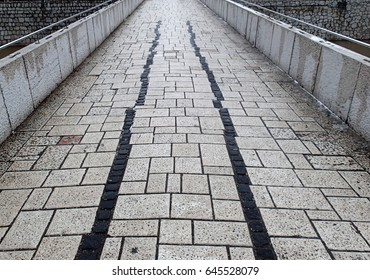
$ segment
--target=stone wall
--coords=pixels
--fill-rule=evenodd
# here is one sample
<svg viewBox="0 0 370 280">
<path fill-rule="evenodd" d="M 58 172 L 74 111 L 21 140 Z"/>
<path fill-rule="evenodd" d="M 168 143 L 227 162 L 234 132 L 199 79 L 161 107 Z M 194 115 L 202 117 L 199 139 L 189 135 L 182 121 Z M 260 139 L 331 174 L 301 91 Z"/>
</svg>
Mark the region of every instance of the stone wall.
<svg viewBox="0 0 370 280">
<path fill-rule="evenodd" d="M 247 1 L 279 12 L 319 26 L 347 36 L 358 39 L 370 39 L 370 0 L 292 0 L 288 1 L 278 0 L 247 0 Z M 328 39 L 336 39 L 332 36 L 318 31 L 312 28 L 298 24 L 293 26 L 295 26 L 312 34 Z M 278 16 L 277 19 L 289 23 L 293 23 Z"/>
<path fill-rule="evenodd" d="M 4 44 L 51 24 L 105 2 L 107 0 L 0 0 L 0 45 Z M 48 34 L 44 33 L 34 37 L 29 40 L 21 43 L 26 44 L 30 43 L 36 39 L 40 39 Z M 66 24 L 72 23 L 71 21 Z"/>
</svg>

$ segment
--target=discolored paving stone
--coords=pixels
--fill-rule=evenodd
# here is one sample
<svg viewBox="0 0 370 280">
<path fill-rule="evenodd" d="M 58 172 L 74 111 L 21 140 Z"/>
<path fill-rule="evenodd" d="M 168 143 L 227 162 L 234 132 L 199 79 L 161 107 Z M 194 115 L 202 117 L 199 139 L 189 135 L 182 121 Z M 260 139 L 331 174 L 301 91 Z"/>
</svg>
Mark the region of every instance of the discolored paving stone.
<svg viewBox="0 0 370 280">
<path fill-rule="evenodd" d="M 46 234 L 49 235 L 58 235 L 77 234 L 81 234 L 90 233 L 95 217 L 97 209 L 95 206 L 94 208 L 66 209 L 56 210 L 55 214 L 51 222 Z"/>
<path fill-rule="evenodd" d="M 317 239 L 312 239 L 290 238 L 278 238 L 272 237 L 271 240 L 278 258 L 282 260 L 327 260 L 331 259 L 330 255 L 329 255 L 321 241 Z"/>
<path fill-rule="evenodd" d="M 212 206 L 210 197 L 207 195 L 200 195 L 178 194 L 172 194 L 171 213 L 171 218 L 192 219 L 205 219 L 209 220 L 213 219 Z"/>
<path fill-rule="evenodd" d="M 68 169 L 64 170 L 54 170 L 51 172 L 44 185 L 45 187 L 64 186 L 70 186 L 79 185 L 85 173 L 85 169 Z"/>
<path fill-rule="evenodd" d="M 81 142 L 82 136 L 64 136 L 62 137 L 63 138 L 57 137 L 61 139 L 60 140 L 58 143 L 58 145 L 64 145 L 79 144 Z M 51 138 L 53 137 L 49 137 L 47 138 Z"/>
<path fill-rule="evenodd" d="M 119 259 L 120 249 L 122 241 L 122 238 L 118 238 L 112 237 L 114 238 L 107 238 L 104 245 L 100 259 L 103 260 L 117 260 Z"/>
<path fill-rule="evenodd" d="M 355 198 L 333 197 L 329 197 L 328 199 L 331 204 L 336 211 L 343 220 L 361 221 L 365 221 L 370 222 L 370 201 L 365 198 Z"/>
<path fill-rule="evenodd" d="M 249 168 L 248 171 L 251 181 L 253 185 L 279 186 L 302 186 L 293 170 L 287 169 L 264 168 Z"/>
<path fill-rule="evenodd" d="M 366 172 L 343 171 L 342 171 L 340 172 L 339 172 L 351 186 L 354 190 L 362 196 L 365 197 L 370 197 L 370 174 Z"/>
<path fill-rule="evenodd" d="M 81 240 L 81 236 L 65 236 L 61 237 L 44 237 L 41 242 L 39 247 L 33 259 L 42 260 L 73 260 L 76 254 Z"/>
<path fill-rule="evenodd" d="M 155 236 L 158 234 L 159 222 L 158 220 L 126 220 L 128 221 L 122 220 L 113 220 L 109 228 L 109 232 L 108 232 L 110 236 L 124 236 L 122 237 L 129 236 Z"/>
<path fill-rule="evenodd" d="M 353 158 L 344 156 L 307 156 L 308 161 L 312 164 L 315 169 L 344 170 L 363 170 L 363 169 Z"/>
<path fill-rule="evenodd" d="M 232 199 L 236 200 L 239 199 L 234 178 L 235 177 L 229 176 L 221 176 L 211 175 L 209 176 L 211 191 L 213 199 Z"/>
<path fill-rule="evenodd" d="M 277 207 L 284 208 L 306 209 L 317 210 L 330 210 L 332 209 L 330 205 L 327 201 L 323 194 L 317 189 L 300 188 L 280 187 L 268 187 L 269 191 Z M 309 197 L 311 199 L 306 199 Z"/>
<path fill-rule="evenodd" d="M 335 188 L 349 188 L 349 186 L 346 182 L 339 174 L 337 171 L 312 170 L 295 170 L 295 172 L 305 187 L 312 187 Z"/>
<path fill-rule="evenodd" d="M 328 248 L 332 250 L 345 250 L 364 251 L 368 251 L 370 248 L 363 238 L 359 235 L 357 231 L 350 222 L 332 221 L 314 221 L 313 223 L 316 228 L 319 235 Z"/>
<path fill-rule="evenodd" d="M 158 259 L 161 260 L 227 260 L 228 258 L 226 247 L 216 246 L 189 246 L 184 245 L 180 246 L 172 245 L 159 245 L 158 252 Z"/>
<path fill-rule="evenodd" d="M 252 244 L 249 235 L 248 225 L 246 223 L 232 222 L 198 221 L 194 221 L 194 240 L 195 244 L 210 245 L 238 245 L 251 246 Z"/>
<path fill-rule="evenodd" d="M 0 250 L 28 249 L 35 249 L 38 245 L 47 226 L 52 216 L 53 211 L 29 211 L 25 212 L 20 212 L 13 224 L 5 236 L 0 244 Z"/>
<path fill-rule="evenodd" d="M 23 172 L 8 172 L 3 175 L 0 179 L 0 189 L 16 189 L 31 188 L 35 188 L 40 187 L 45 180 L 49 173 L 49 171 L 27 171 Z"/>
<path fill-rule="evenodd" d="M 161 220 L 161 223 L 159 239 L 159 243 L 172 244 L 191 244 L 192 242 L 192 228 L 191 221 L 189 220 Z"/>
<path fill-rule="evenodd" d="M 170 212 L 170 194 L 147 194 L 145 195 L 121 195 L 118 197 L 116 206 L 114 214 L 114 219 L 140 219 L 163 218 L 169 218 Z M 150 211 L 147 210 L 150 209 Z"/>
<path fill-rule="evenodd" d="M 121 260 L 154 260 L 156 255 L 157 247 L 157 237 L 125 237 L 123 245 L 122 253 L 120 257 Z"/>
<path fill-rule="evenodd" d="M 31 190 L 10 190 L 8 191 L 2 191 L 0 194 L 0 226 L 9 226 L 13 221 L 18 214 L 19 211 L 28 197 L 31 192 Z"/>
</svg>

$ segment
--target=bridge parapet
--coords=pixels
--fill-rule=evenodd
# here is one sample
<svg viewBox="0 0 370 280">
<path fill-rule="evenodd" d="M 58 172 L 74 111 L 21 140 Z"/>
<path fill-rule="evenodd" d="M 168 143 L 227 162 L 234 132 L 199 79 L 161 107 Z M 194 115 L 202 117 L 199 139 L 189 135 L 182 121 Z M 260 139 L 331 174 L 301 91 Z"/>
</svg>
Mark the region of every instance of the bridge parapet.
<svg viewBox="0 0 370 280">
<path fill-rule="evenodd" d="M 143 0 L 121 0 L 102 9 L 93 14 L 70 25 L 66 28 L 58 31 L 42 39 L 37 43 L 32 44 L 20 50 L 12 55 L 0 60 L 0 143 L 4 141 L 62 81 L 85 60 L 87 56 L 95 50 L 123 21 L 128 16 L 140 5 Z"/>
<path fill-rule="evenodd" d="M 314 96 L 351 127 L 368 141 L 370 141 L 370 59 L 291 26 L 271 18 L 263 14 L 231 1 L 227 0 L 200 0 L 233 27 L 251 43 L 294 79 L 305 89 Z"/>
</svg>

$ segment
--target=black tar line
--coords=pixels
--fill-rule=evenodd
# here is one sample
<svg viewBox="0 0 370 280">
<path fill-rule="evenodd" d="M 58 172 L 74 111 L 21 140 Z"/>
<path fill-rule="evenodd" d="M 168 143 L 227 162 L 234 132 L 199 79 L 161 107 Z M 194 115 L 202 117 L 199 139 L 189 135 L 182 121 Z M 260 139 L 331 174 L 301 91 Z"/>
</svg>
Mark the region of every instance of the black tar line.
<svg viewBox="0 0 370 280">
<path fill-rule="evenodd" d="M 120 138 L 115 157 L 108 176 L 99 205 L 91 232 L 91 233 L 83 235 L 75 258 L 77 260 L 96 260 L 100 259 L 106 238 L 108 237 L 108 230 L 111 222 L 118 197 L 119 190 L 126 168 L 132 145 L 130 144 L 131 134 L 131 129 L 135 115 L 135 110 L 132 108 L 128 108 L 125 113 L 125 117 L 123 127 L 121 133 Z M 158 21 L 155 31 L 156 35 L 149 52 L 144 70 L 141 76 L 141 86 L 139 95 L 135 105 L 144 105 L 149 83 L 148 77 L 150 72 L 150 67 L 153 63 L 153 60 L 156 53 L 154 50 L 158 45 L 158 41 L 160 37 L 159 29 L 162 21 Z"/>
<path fill-rule="evenodd" d="M 257 206 L 250 188 L 250 180 L 242 157 L 235 138 L 237 135 L 229 113 L 227 108 L 222 108 L 221 100 L 225 100 L 212 72 L 209 68 L 206 58 L 201 55 L 200 50 L 195 41 L 196 35 L 193 31 L 190 21 L 187 21 L 188 31 L 191 36 L 190 41 L 201 64 L 203 69 L 206 73 L 211 86 L 211 88 L 217 100 L 213 100 L 214 107 L 218 109 L 224 126 L 224 136 L 228 152 L 233 168 L 235 180 L 245 219 L 248 225 L 254 252 L 255 258 L 260 260 L 277 259 L 276 254 L 273 248 L 263 220 L 260 212 Z"/>
</svg>

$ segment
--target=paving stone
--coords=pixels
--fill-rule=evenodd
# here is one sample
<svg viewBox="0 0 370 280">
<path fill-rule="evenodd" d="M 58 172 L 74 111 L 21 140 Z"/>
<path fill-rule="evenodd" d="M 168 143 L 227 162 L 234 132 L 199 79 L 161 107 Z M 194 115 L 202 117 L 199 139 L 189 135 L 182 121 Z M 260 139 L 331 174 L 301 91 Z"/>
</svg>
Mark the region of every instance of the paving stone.
<svg viewBox="0 0 370 280">
<path fill-rule="evenodd" d="M 35 188 L 40 187 L 45 180 L 49 173 L 49 171 L 26 171 L 24 172 L 6 172 L 0 179 L 0 189 L 16 189 L 31 188 Z"/>
<path fill-rule="evenodd" d="M 110 167 L 101 167 L 99 168 L 88 168 L 88 169 L 84 178 L 82 184 L 86 185 L 93 184 L 105 184 L 107 181 L 110 170 Z"/>
<path fill-rule="evenodd" d="M 0 230 L 0 240 L 4 237 L 8 228 L 4 227 L 1 227 Z"/>
<path fill-rule="evenodd" d="M 0 192 L 0 226 L 10 226 L 11 224 L 18 214 L 19 211 L 22 207 L 31 192 L 31 190 L 10 190 L 8 191 L 4 191 Z"/>
<path fill-rule="evenodd" d="M 189 220 L 161 220 L 161 223 L 159 239 L 159 243 L 172 244 L 191 244 L 192 242 L 192 228 L 191 221 Z"/>
<path fill-rule="evenodd" d="M 343 179 L 339 174 L 338 172 L 334 171 L 311 170 L 296 170 L 295 172 L 305 187 L 312 187 L 335 188 L 349 188 L 349 185 Z"/>
<path fill-rule="evenodd" d="M 230 254 L 231 260 L 253 260 L 255 259 L 253 250 L 252 248 L 236 247 L 230 247 Z"/>
<path fill-rule="evenodd" d="M 363 237 L 370 243 L 370 223 L 360 222 L 355 222 L 355 226 L 356 226 Z"/>
<path fill-rule="evenodd" d="M 270 128 L 269 130 L 274 139 L 297 139 L 297 137 L 293 131 L 291 129 L 287 128 Z"/>
<path fill-rule="evenodd" d="M 52 216 L 53 211 L 33 211 L 29 212 L 20 212 L 18 216 L 9 230 L 3 239 L 0 245 L 0 250 L 28 249 L 36 249 L 49 222 Z"/>
<path fill-rule="evenodd" d="M 110 166 L 112 165 L 115 155 L 115 153 L 111 152 L 103 152 L 101 153 L 88 153 L 85 160 L 83 164 L 83 167 L 93 167 Z"/>
<path fill-rule="evenodd" d="M 370 197 L 370 174 L 366 172 L 343 171 L 342 171 L 340 172 L 339 172 L 346 180 L 356 192 L 360 195 L 364 197 Z"/>
<path fill-rule="evenodd" d="M 53 192 L 47 202 L 44 208 L 73 208 L 77 207 L 98 206 L 100 201 L 104 186 L 84 186 L 82 187 L 69 187 L 55 188 Z"/>
<path fill-rule="evenodd" d="M 218 129 L 223 130 L 224 128 L 223 124 L 220 118 L 210 117 L 201 117 L 199 118 L 200 122 L 200 125 L 202 130 L 211 130 Z"/>
<path fill-rule="evenodd" d="M 158 259 L 161 260 L 227 260 L 228 258 L 226 247 L 216 246 L 189 246 L 181 245 L 183 246 L 171 245 L 159 245 L 158 254 Z"/>
<path fill-rule="evenodd" d="M 150 157 L 169 157 L 171 154 L 171 145 L 169 144 L 149 144 L 145 145 L 133 145 L 131 150 L 130 155 L 131 158 Z"/>
<path fill-rule="evenodd" d="M 157 236 L 158 232 L 159 224 L 159 220 L 129 220 L 125 221 L 121 220 L 113 220 L 110 225 L 108 234 L 111 236 L 124 236 L 122 237 L 131 236 Z"/>
<path fill-rule="evenodd" d="M 262 166 L 262 164 L 259 159 L 257 154 L 256 151 L 252 150 L 240 150 L 240 153 L 243 159 L 245 166 L 249 166 L 260 167 Z"/>
<path fill-rule="evenodd" d="M 89 124 L 100 124 L 104 123 L 107 117 L 106 115 L 96 115 L 94 116 L 83 116 L 79 122 L 80 125 Z"/>
<path fill-rule="evenodd" d="M 39 247 L 33 259 L 42 260 L 73 260 L 76 254 L 81 240 L 81 236 L 65 236 L 61 237 L 45 237 L 43 238 Z"/>
<path fill-rule="evenodd" d="M 188 117 L 176 117 L 176 125 L 179 127 L 189 126 L 190 127 L 198 127 L 200 126 L 199 119 L 198 117 L 190 117 L 186 116 Z"/>
<path fill-rule="evenodd" d="M 370 253 L 352 252 L 340 252 L 336 251 L 332 253 L 335 259 L 340 260 L 370 260 Z"/>
<path fill-rule="evenodd" d="M 29 250 L 25 251 L 16 251 L 0 252 L 0 260 L 31 260 L 34 253 L 34 251 L 32 250 Z"/>
<path fill-rule="evenodd" d="M 104 245 L 100 259 L 103 260 L 117 260 L 119 259 L 119 255 L 122 242 L 122 238 L 107 238 Z"/>
<path fill-rule="evenodd" d="M 73 115 L 82 116 L 87 115 L 92 105 L 92 103 L 75 103 L 77 104 L 73 104 L 73 105 L 69 111 L 68 111 L 67 115 Z"/>
<path fill-rule="evenodd" d="M 253 126 L 255 127 L 241 126 L 235 126 L 235 130 L 238 136 L 243 137 L 270 137 L 270 133 L 268 131 L 265 127 L 259 127 Z"/>
<path fill-rule="evenodd" d="M 222 145 L 204 144 L 200 144 L 200 146 L 202 157 L 202 161 L 205 166 L 231 166 L 231 164 L 228 153 L 226 147 L 227 146 Z"/>
<path fill-rule="evenodd" d="M 364 251 L 368 251 L 369 247 L 366 243 L 364 239 L 359 235 L 357 231 L 350 222 L 332 221 L 313 221 L 313 223 L 316 228 L 318 233 L 323 241 L 329 249 L 334 250 Z"/>
<path fill-rule="evenodd" d="M 142 237 L 138 238 L 134 237 L 125 237 L 124 240 L 122 252 L 120 259 L 123 260 L 154 260 L 156 256 L 157 246 L 157 237 Z"/>
<path fill-rule="evenodd" d="M 144 193 L 145 191 L 146 186 L 146 182 L 122 182 L 119 191 L 120 194 L 135 194 Z"/>
<path fill-rule="evenodd" d="M 360 221 L 365 221 L 370 222 L 370 201 L 365 198 L 344 198 L 329 197 L 328 199 L 331 204 L 336 211 L 343 220 Z"/>
<path fill-rule="evenodd" d="M 341 156 L 307 156 L 308 161 L 312 164 L 315 169 L 320 169 L 339 170 L 360 170 L 364 169 L 351 157 Z"/>
<path fill-rule="evenodd" d="M 90 233 L 95 219 L 97 208 L 95 207 L 93 208 L 86 208 L 70 209 L 66 209 L 56 210 L 55 214 L 51 222 L 46 235 L 56 235 L 79 234 L 83 234 Z"/>
<path fill-rule="evenodd" d="M 68 169 L 64 170 L 54 170 L 51 172 L 44 185 L 44 187 L 53 187 L 68 186 L 72 186 L 79 185 L 82 179 L 85 172 L 85 169 Z"/>
<path fill-rule="evenodd" d="M 317 237 L 315 232 L 311 225 L 309 220 L 305 214 L 303 210 L 295 210 L 273 209 L 260 209 L 262 216 L 268 232 L 272 236 L 278 236 L 305 237 Z"/>
<path fill-rule="evenodd" d="M 285 154 L 288 158 L 292 164 L 295 170 L 296 169 L 312 169 L 312 167 L 305 157 L 304 155 L 300 154 Z"/>
<path fill-rule="evenodd" d="M 22 210 L 36 210 L 43 209 L 44 206 L 50 195 L 52 191 L 52 189 L 50 188 L 42 188 L 38 189 L 34 189 L 26 202 L 23 207 Z"/>
<path fill-rule="evenodd" d="M 282 260 L 326 260 L 331 259 L 329 255 L 321 241 L 317 239 L 311 239 L 289 238 L 278 238 L 272 237 L 271 240 L 278 258 Z"/>
<path fill-rule="evenodd" d="M 232 124 L 233 122 L 234 126 L 258 126 L 263 127 L 264 125 L 260 118 L 258 117 L 249 117 L 241 116 L 243 117 L 237 116 L 231 116 Z"/>
<path fill-rule="evenodd" d="M 214 117 L 218 117 L 219 115 L 218 110 L 213 108 L 185 108 L 186 112 L 186 116 L 192 116 L 201 117 L 205 116 Z"/>
<path fill-rule="evenodd" d="M 217 144 L 225 144 L 225 140 L 223 135 L 215 135 L 197 134 L 188 134 L 188 142 L 191 143 L 198 143 Z"/>
<path fill-rule="evenodd" d="M 218 220 L 241 221 L 245 221 L 244 215 L 243 212 L 240 201 L 224 200 L 213 200 L 213 204 L 215 215 L 215 219 Z"/>
<path fill-rule="evenodd" d="M 55 117 L 51 117 L 49 121 L 45 124 L 48 126 L 52 126 L 69 125 L 75 125 L 79 122 L 80 118 L 81 117 L 74 117 L 68 116 L 70 117 L 62 116 L 64 117 L 59 117 L 53 116 Z"/>
<path fill-rule="evenodd" d="M 168 174 L 167 185 L 167 192 L 170 193 L 180 193 L 181 191 L 181 175 L 179 174 Z"/>
<path fill-rule="evenodd" d="M 131 135 L 130 144 L 149 144 L 153 143 L 153 139 L 154 139 L 153 133 L 136 133 Z"/>
<path fill-rule="evenodd" d="M 254 185 L 278 186 L 301 186 L 301 184 L 293 171 L 289 169 L 262 168 L 249 168 L 248 173 L 253 184 Z"/>
<path fill-rule="evenodd" d="M 291 165 L 286 157 L 283 152 L 279 151 L 257 151 L 258 155 L 262 162 L 265 167 L 269 167 L 286 168 L 292 168 L 292 165 Z"/>
<path fill-rule="evenodd" d="M 101 139 L 103 138 L 104 132 L 93 132 L 89 133 L 86 133 L 83 137 L 81 141 L 81 144 L 96 144 L 100 143 Z"/>
<path fill-rule="evenodd" d="M 123 181 L 146 181 L 148 172 L 149 168 L 149 164 L 150 160 L 149 158 L 140 158 L 134 159 L 130 158 L 128 161 L 127 165 L 123 179 Z"/>
<path fill-rule="evenodd" d="M 174 162 L 173 158 L 153 158 L 151 159 L 150 168 L 150 173 L 173 173 L 174 169 Z"/>
<path fill-rule="evenodd" d="M 312 220 L 340 220 L 340 217 L 333 211 L 314 210 L 306 210 L 307 216 Z"/>
<path fill-rule="evenodd" d="M 80 168 L 85 158 L 85 154 L 68 154 L 68 155 L 64 162 L 62 166 L 63 169 L 67 169 Z"/>
<path fill-rule="evenodd" d="M 332 196 L 337 197 L 357 197 L 358 195 L 351 189 L 321 189 L 321 190 L 326 197 Z"/>
<path fill-rule="evenodd" d="M 319 210 L 330 210 L 332 209 L 322 193 L 317 189 L 300 188 L 280 187 L 268 187 L 269 191 L 277 207 L 286 208 L 304 209 Z M 306 198 L 310 198 L 309 200 Z"/>
<path fill-rule="evenodd" d="M 105 122 L 102 127 L 101 131 L 105 132 L 112 131 L 121 131 L 123 126 L 123 123 L 121 122 L 109 122 L 111 123 Z"/>
<path fill-rule="evenodd" d="M 249 235 L 248 225 L 246 223 L 232 222 L 198 221 L 194 221 L 194 244 L 220 245 L 230 245 L 251 246 L 252 244 Z"/>
<path fill-rule="evenodd" d="M 27 146 L 34 146 L 32 145 L 39 146 L 44 146 L 55 145 L 59 142 L 60 138 L 61 137 L 39 137 L 33 136 L 35 137 L 31 137 L 26 143 Z"/>
<path fill-rule="evenodd" d="M 61 136 L 80 135 L 84 135 L 88 127 L 88 125 L 61 125 L 59 126 L 54 126 L 49 133 L 48 136 Z"/>
<path fill-rule="evenodd" d="M 274 204 L 272 200 L 266 187 L 264 186 L 250 186 L 250 188 L 253 194 L 257 207 L 274 207 Z"/>
<path fill-rule="evenodd" d="M 206 175 L 196 175 L 184 174 L 182 178 L 182 192 L 185 193 L 209 194 L 209 190 L 208 179 Z"/>
<path fill-rule="evenodd" d="M 209 176 L 211 191 L 213 199 L 231 199 L 238 200 L 239 196 L 237 191 L 235 182 L 234 177 L 230 176 L 221 176 L 211 175 Z"/>
<path fill-rule="evenodd" d="M 308 150 L 300 140 L 277 140 L 277 142 L 281 148 L 285 153 L 308 154 L 310 154 L 309 150 Z"/>
<path fill-rule="evenodd" d="M 154 143 L 186 143 L 186 134 L 158 134 L 154 136 Z"/>
<path fill-rule="evenodd" d="M 150 117 L 164 117 L 169 116 L 169 109 L 164 109 L 160 108 L 162 109 L 138 109 L 136 112 L 135 118 Z"/>
<path fill-rule="evenodd" d="M 56 169 L 58 169 L 59 168 L 66 157 L 72 146 L 68 145 L 62 145 L 60 146 L 49 146 L 45 151 L 41 157 L 39 159 L 34 166 L 34 170 Z"/>
<path fill-rule="evenodd" d="M 84 153 L 92 153 L 96 151 L 98 145 L 96 144 L 85 144 L 83 145 L 74 145 L 71 151 L 70 150 L 70 154 L 74 154 L 75 153 L 79 154 Z"/>
<path fill-rule="evenodd" d="M 175 157 L 197 157 L 201 154 L 199 154 L 199 149 L 198 144 L 173 144 L 172 151 L 172 156 Z"/>
<path fill-rule="evenodd" d="M 288 123 L 293 130 L 297 132 L 318 132 L 324 131 L 324 130 L 320 125 L 315 122 L 288 122 Z"/>
<path fill-rule="evenodd" d="M 175 173 L 202 173 L 202 167 L 201 163 L 200 158 L 192 158 L 188 157 L 190 158 L 175 158 Z"/>
<path fill-rule="evenodd" d="M 32 167 L 36 161 L 37 160 L 34 160 L 30 161 L 14 161 L 11 166 L 6 170 L 8 171 L 27 171 L 31 170 Z"/>
<path fill-rule="evenodd" d="M 174 117 L 152 117 L 150 122 L 150 126 L 153 127 L 162 127 L 171 126 L 175 126 L 176 120 L 176 118 Z"/>
<path fill-rule="evenodd" d="M 170 194 L 147 194 L 145 195 L 121 195 L 118 197 L 116 206 L 114 214 L 114 219 L 140 219 L 163 218 L 169 218 L 170 212 Z M 150 211 L 147 210 L 150 209 Z"/>
<path fill-rule="evenodd" d="M 167 175 L 165 174 L 149 174 L 148 183 L 146 191 L 148 193 L 165 193 L 166 189 L 166 183 Z"/>
<path fill-rule="evenodd" d="M 209 220 L 213 219 L 212 206 L 210 197 L 207 195 L 199 195 L 177 194 L 172 194 L 171 214 L 171 218 L 190 219 L 204 219 Z"/>
<path fill-rule="evenodd" d="M 280 150 L 278 146 L 273 138 L 269 138 L 251 137 L 236 137 L 237 144 L 240 149 L 249 150 L 255 150 L 253 149 L 260 150 Z"/>
<path fill-rule="evenodd" d="M 73 145 L 78 144 L 80 143 L 83 136 L 63 136 L 58 143 L 58 145 Z"/>
</svg>

